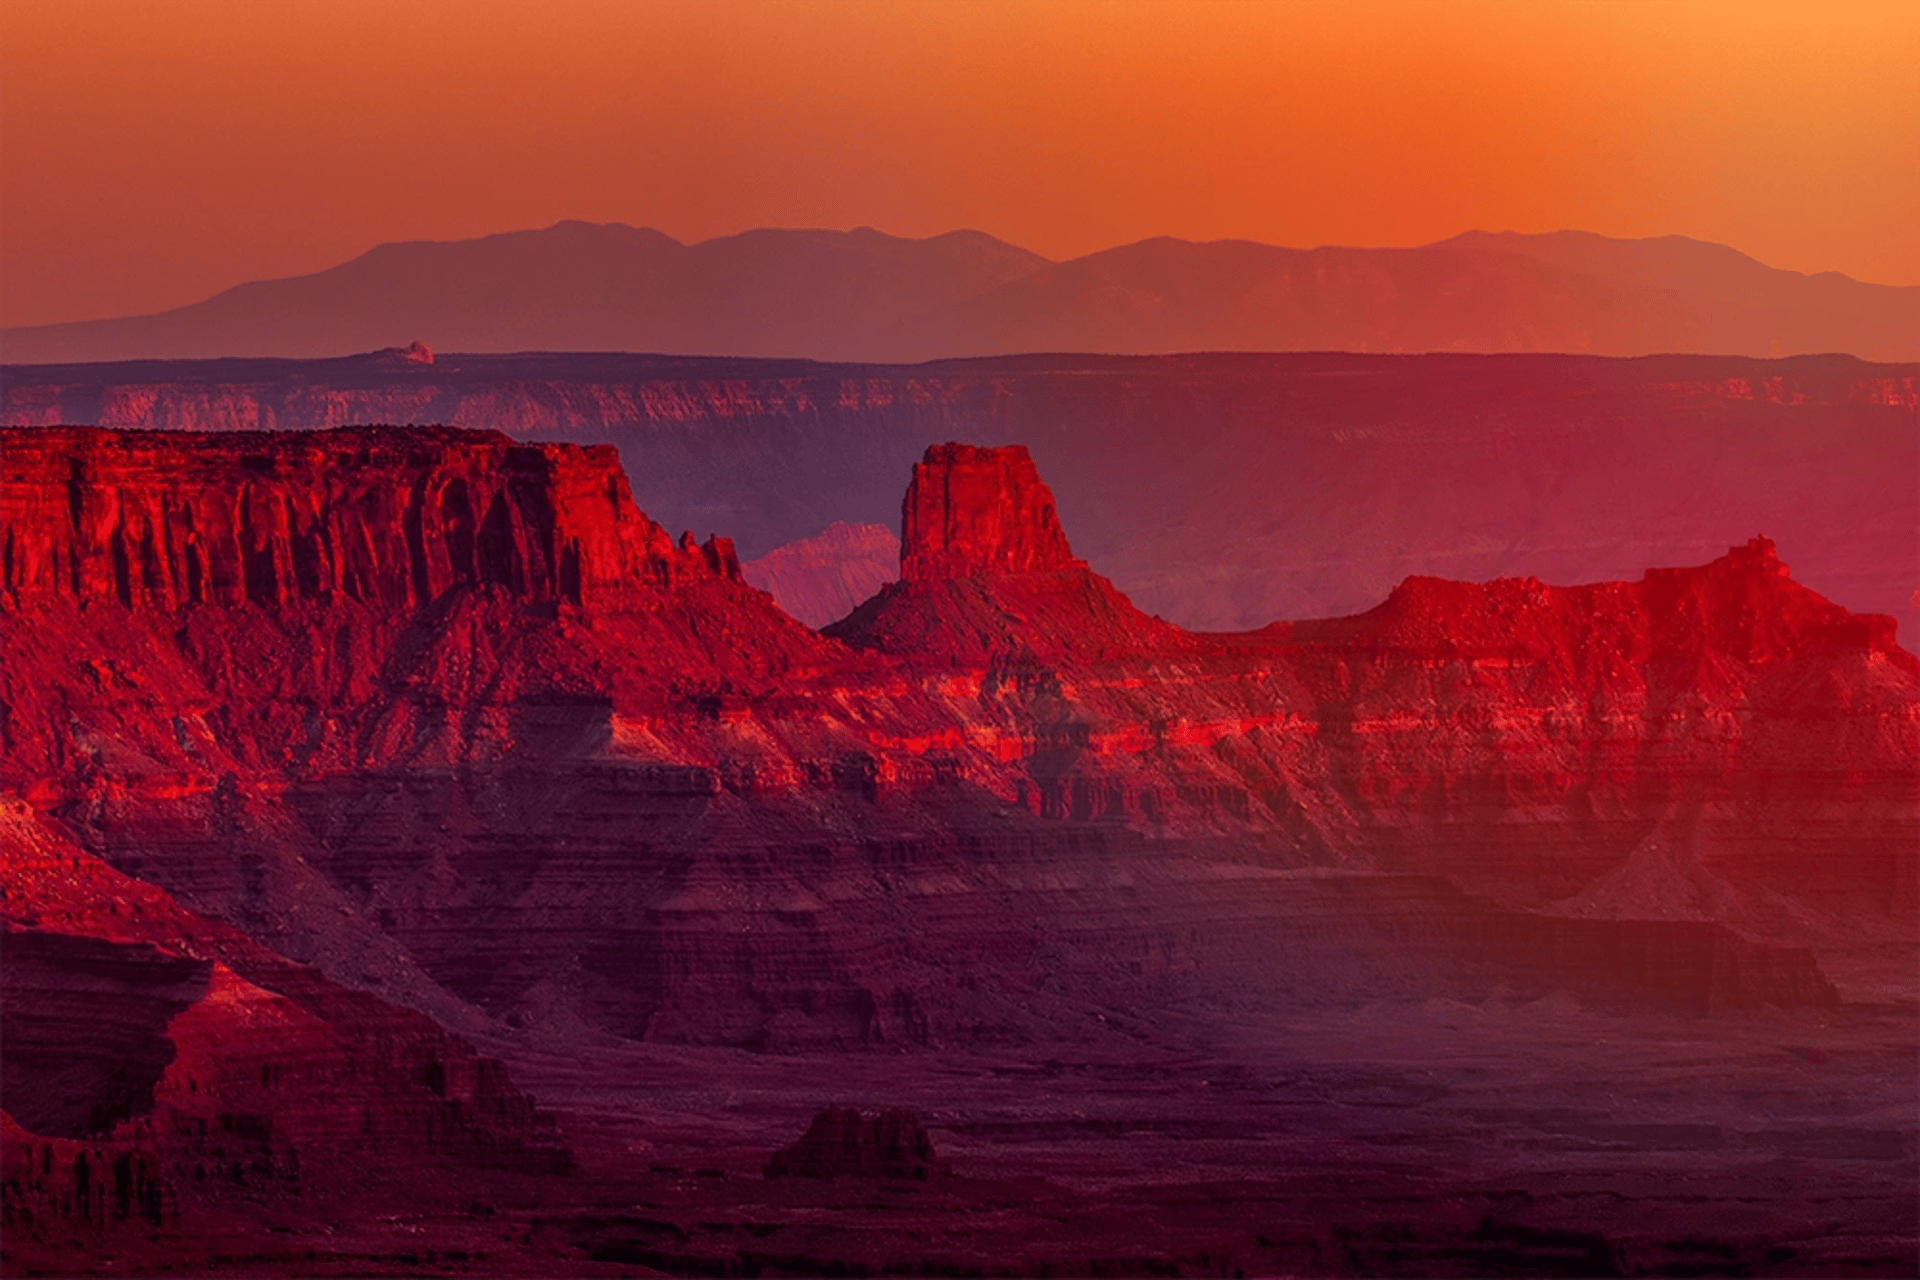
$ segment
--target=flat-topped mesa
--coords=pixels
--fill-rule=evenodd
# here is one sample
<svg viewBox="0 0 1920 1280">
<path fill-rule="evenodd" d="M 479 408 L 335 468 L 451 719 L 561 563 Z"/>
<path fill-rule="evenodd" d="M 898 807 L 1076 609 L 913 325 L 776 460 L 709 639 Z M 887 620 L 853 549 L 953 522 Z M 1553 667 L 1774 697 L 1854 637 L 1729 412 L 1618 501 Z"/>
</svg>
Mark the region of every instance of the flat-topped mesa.
<svg viewBox="0 0 1920 1280">
<path fill-rule="evenodd" d="M 1363 651 L 1516 657 L 1579 652 L 1635 659 L 1693 657 L 1757 666 L 1809 653 L 1856 652 L 1884 654 L 1903 664 L 1913 661 L 1896 643 L 1896 620 L 1886 615 L 1852 613 L 1792 579 L 1769 538 L 1755 537 L 1702 566 L 1648 569 L 1640 580 L 1554 588 L 1531 578 L 1472 583 L 1414 576 L 1402 581 L 1380 607 L 1352 618 L 1276 625 L 1267 632 L 1320 643 L 1347 643 Z"/>
<path fill-rule="evenodd" d="M 1085 567 L 1073 555 L 1057 515 L 1053 495 L 1037 473 L 1026 446 L 990 448 L 948 442 L 930 447 L 915 468 L 902 510 L 901 574 L 905 582 L 946 580 L 985 575 L 1006 575 Z"/>
<path fill-rule="evenodd" d="M 949 443 L 930 447 L 914 471 L 903 505 L 900 582 L 889 584 L 845 618 L 824 628 L 822 633 L 855 647 L 944 662 L 980 664 L 1011 657 L 1086 661 L 1109 660 L 1121 654 L 1167 654 L 1193 650 L 1196 640 L 1175 626 L 1141 612 L 1107 580 L 1072 555 L 1051 495 L 1024 446 L 989 448 Z"/>
<path fill-rule="evenodd" d="M 0 594 L 11 607 L 94 602 L 167 610 L 186 606 L 358 601 L 389 609 L 419 607 L 460 586 L 499 588 L 517 599 L 570 604 L 611 603 L 636 589 L 669 586 L 683 578 L 739 579 L 738 561 L 727 540 L 678 544 L 636 509 L 614 447 L 518 443 L 496 432 L 427 428 L 345 428 L 320 432 L 191 434 L 64 427 L 0 431 Z"/>
</svg>

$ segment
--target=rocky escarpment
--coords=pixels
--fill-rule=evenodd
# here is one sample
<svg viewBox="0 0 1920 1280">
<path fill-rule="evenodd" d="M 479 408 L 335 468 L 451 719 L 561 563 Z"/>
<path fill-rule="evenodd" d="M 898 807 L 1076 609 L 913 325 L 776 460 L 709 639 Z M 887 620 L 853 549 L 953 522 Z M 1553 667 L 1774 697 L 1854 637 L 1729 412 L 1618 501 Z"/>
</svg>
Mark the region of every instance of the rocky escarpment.
<svg viewBox="0 0 1920 1280">
<path fill-rule="evenodd" d="M 367 510 L 367 564 L 390 566 L 404 605 L 385 607 L 347 587 L 219 598 L 117 589 L 114 511 L 171 515 L 172 503 L 133 496 L 133 471 L 22 469 L 5 514 L 23 565 L 89 564 L 80 586 L 37 569 L 7 598 L 3 779 L 85 848 L 293 956 L 450 1021 L 491 1018 L 556 1039 L 591 1032 L 764 1048 L 1001 1042 L 1104 1033 L 1108 1009 L 1239 1009 L 1565 987 L 1588 997 L 1701 1012 L 1833 998 L 1809 951 L 1840 911 L 1895 933 L 1912 890 L 1915 664 L 1886 631 L 1807 592 L 1758 544 L 1711 566 L 1585 589 L 1413 580 L 1374 613 L 1234 635 L 1190 634 L 1147 616 L 1072 556 L 1029 459 L 1012 452 L 946 449 L 926 458 L 909 499 L 916 571 L 821 638 L 695 549 L 654 560 L 652 524 L 618 499 L 611 462 L 537 449 L 502 487 L 516 446 L 491 436 L 426 431 L 417 468 L 400 433 L 376 433 L 368 465 L 345 465 L 310 524 L 344 546 Z M 1739 898 L 1739 913 L 1625 922 L 1584 890 L 1626 865 L 1656 832 Z M 455 480 L 503 499 L 519 564 L 559 564 L 575 539 L 587 584 L 576 603 L 559 577 L 485 578 L 430 500 L 381 507 L 386 490 L 443 495 Z M 164 495 L 174 474 L 228 474 L 242 492 L 258 449 L 302 460 L 359 434 L 277 437 L 135 437 Z M 25 443 L 123 457 L 89 432 L 52 432 Z M 408 522 L 417 518 L 433 599 L 417 594 Z M 604 554 L 637 576 L 602 581 Z"/>
<path fill-rule="evenodd" d="M 518 599 L 578 605 L 691 574 L 738 579 L 738 562 L 725 539 L 678 545 L 635 509 L 612 451 L 515 444 L 504 436 L 451 438 L 444 432 L 375 428 L 271 440 L 238 436 L 177 455 L 164 437 L 105 431 L 13 433 L 6 438 L 3 501 L 9 512 L 1 587 L 17 606 L 114 599 L 129 607 L 360 602 L 393 612 L 426 606 L 457 587 L 493 586 Z"/>
<path fill-rule="evenodd" d="M 47 630 L 15 637 L 10 673 L 41 672 L 10 687 L 8 784 L 30 792 L 71 773 L 73 698 L 96 704 L 82 716 L 139 757 L 144 782 L 190 788 L 240 767 L 370 761 L 418 752 L 433 739 L 457 755 L 478 736 L 504 749 L 515 737 L 510 723 L 447 725 L 449 707 L 510 704 L 589 705 L 618 689 L 635 701 L 764 680 L 818 645 L 743 583 L 727 540 L 675 541 L 635 509 L 613 451 L 515 444 L 500 435 L 368 428 L 294 436 L 213 436 L 181 450 L 178 437 L 88 430 L 10 432 L 4 439 L 3 597 L 16 614 L 56 620 L 71 644 Z M 652 661 L 624 664 L 611 651 L 648 648 Z M 578 642 L 588 618 L 601 637 Z"/>
<path fill-rule="evenodd" d="M 9 800 L 0 818 L 6 860 L 0 875 L 0 952 L 4 953 L 5 998 L 0 1013 L 0 1061 L 4 1067 L 8 1248 L 13 1257 L 135 1220 L 163 1226 L 188 1206 L 300 1202 L 399 1191 L 414 1199 L 450 1197 L 486 1178 L 568 1170 L 571 1160 L 529 1098 L 514 1088 L 501 1066 L 427 1020 L 296 966 L 231 928 L 185 910 L 156 887 L 120 874 L 66 840 L 56 826 Z"/>
<path fill-rule="evenodd" d="M 1680 838 L 1708 872 L 1817 898 L 1831 908 L 1899 920 L 1914 904 L 1916 660 L 1895 642 L 1892 619 L 1849 613 L 1794 582 L 1767 539 L 1757 539 L 1698 569 L 1649 571 L 1640 582 L 1557 589 L 1529 579 L 1470 584 L 1410 578 L 1377 609 L 1352 618 L 1280 625 L 1244 635 L 1194 636 L 1145 617 L 1094 576 L 1055 571 L 1043 609 L 1021 610 L 1037 573 L 976 577 L 969 588 L 992 601 L 998 648 L 966 625 L 947 584 L 901 582 L 829 631 L 849 643 L 939 668 L 957 662 L 981 669 L 983 685 L 1024 690 L 1000 701 L 1032 736 L 1027 799 L 1041 812 L 1169 823 L 1210 804 L 1316 847 L 1406 870 L 1436 871 L 1521 903 L 1556 900 L 1617 866 L 1656 828 Z M 1835 801 L 1847 816 L 1831 828 L 1819 817 Z"/>
<path fill-rule="evenodd" d="M 639 506 L 670 527 L 729 533 L 750 558 L 843 521 L 896 526 L 902 479 L 930 442 L 1030 445 L 1081 553 L 1145 610 L 1194 628 L 1234 629 L 1369 609 L 1409 574 L 1473 581 L 1530 574 L 1556 584 L 1628 578 L 1650 565 L 1700 563 L 1756 529 L 1789 547 L 1799 580 L 1848 607 L 1903 617 L 1920 582 L 1920 501 L 1908 479 L 1920 465 L 1920 368 L 1833 356 L 1770 360 L 1680 355 L 1618 361 L 1587 356 L 1224 354 L 1157 357 L 1029 356 L 943 361 L 915 367 L 603 354 L 447 355 L 430 366 L 371 356 L 322 361 L 180 361 L 8 368 L 0 392 L 0 423 L 210 431 L 313 429 L 371 422 L 431 422 L 508 431 L 514 438 L 613 442 L 621 447 Z"/>
</svg>

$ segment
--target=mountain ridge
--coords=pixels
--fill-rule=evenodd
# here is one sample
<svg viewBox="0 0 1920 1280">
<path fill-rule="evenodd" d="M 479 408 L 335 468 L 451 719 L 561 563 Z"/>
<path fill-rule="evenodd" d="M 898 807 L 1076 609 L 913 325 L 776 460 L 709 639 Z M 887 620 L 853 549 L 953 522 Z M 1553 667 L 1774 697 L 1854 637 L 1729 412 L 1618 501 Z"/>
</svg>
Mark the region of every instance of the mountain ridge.
<svg viewBox="0 0 1920 1280">
<path fill-rule="evenodd" d="M 1286 248 L 1249 240 L 1191 241 L 1163 235 L 1057 262 L 972 228 L 912 239 L 878 231 L 762 228 L 687 244 L 654 229 L 566 220 L 550 226 L 453 241 L 389 241 L 319 273 L 242 283 L 198 302 L 152 314 L 0 329 L 8 363 L 246 356 L 324 357 L 423 340 L 437 348 L 475 352 L 567 350 L 899 362 L 1041 350 L 1149 354 L 1207 350 L 1562 351 L 1625 356 L 1680 351 L 1765 356 L 1845 352 L 1877 361 L 1920 358 L 1920 286 L 1877 286 L 1828 271 L 1811 275 L 1769 267 L 1729 247 L 1675 235 L 1627 241 L 1574 230 L 1535 234 L 1471 231 L 1423 246 Z"/>
</svg>

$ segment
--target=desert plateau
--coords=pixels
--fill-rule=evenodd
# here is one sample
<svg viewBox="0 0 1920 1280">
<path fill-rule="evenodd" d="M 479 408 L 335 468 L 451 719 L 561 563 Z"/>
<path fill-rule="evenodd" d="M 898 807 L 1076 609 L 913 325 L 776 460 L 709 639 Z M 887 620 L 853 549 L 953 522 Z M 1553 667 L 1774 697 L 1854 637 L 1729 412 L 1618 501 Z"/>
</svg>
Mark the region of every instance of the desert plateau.
<svg viewBox="0 0 1920 1280">
<path fill-rule="evenodd" d="M 781 0 L 7 0 L 0 4 L 0 1278 L 526 1277 L 1910 1277 L 1920 1274 L 1920 175 L 1920 6 L 1895 0 Z"/>
<path fill-rule="evenodd" d="M 8 1266 L 29 1273 L 82 1250 L 90 1269 L 546 1272 L 603 1265 L 734 1273 L 1209 1272 L 1670 1274 L 1898 1271 L 1912 1260 L 1916 664 L 1889 617 L 1850 612 L 1796 582 L 1766 538 L 1631 581 L 1568 587 L 1410 577 L 1364 614 L 1195 633 L 1143 613 L 1072 550 L 1054 498 L 1023 446 L 930 446 L 906 485 L 897 580 L 819 633 L 749 585 L 727 540 L 674 539 L 635 506 L 616 451 L 442 427 L 212 433 L 9 427 L 5 442 L 6 691 Z M 835 1146 L 847 1177 L 762 1176 L 825 1107 L 907 1110 L 924 1158 L 911 1174 L 859 1176 L 874 1129 Z"/>
</svg>

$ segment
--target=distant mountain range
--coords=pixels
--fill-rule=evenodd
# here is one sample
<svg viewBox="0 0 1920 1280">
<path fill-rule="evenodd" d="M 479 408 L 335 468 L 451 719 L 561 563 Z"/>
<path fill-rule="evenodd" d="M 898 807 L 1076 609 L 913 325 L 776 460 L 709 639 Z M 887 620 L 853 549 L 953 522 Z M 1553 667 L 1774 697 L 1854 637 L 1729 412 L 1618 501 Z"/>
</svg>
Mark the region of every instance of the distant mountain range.
<svg viewBox="0 0 1920 1280">
<path fill-rule="evenodd" d="M 1420 248 L 1296 250 L 1243 241 L 1192 242 L 1162 237 L 1058 263 L 976 231 L 914 240 L 873 231 L 759 230 L 687 245 L 652 229 L 573 222 L 463 241 L 390 243 L 316 275 L 243 284 L 195 305 L 152 315 L 0 330 L 0 356 L 11 364 L 236 356 L 329 357 L 419 340 L 451 352 L 617 351 L 891 362 L 1028 352 L 1155 354 L 1193 351 L 1558 352 L 1622 356 L 1682 352 L 1763 356 L 1840 352 L 1881 361 L 1920 359 L 1920 287 L 1865 284 L 1833 272 L 1810 275 L 1770 268 L 1727 247 L 1676 236 L 1626 241 L 1573 230 L 1540 235 L 1475 231 Z"/>
</svg>

